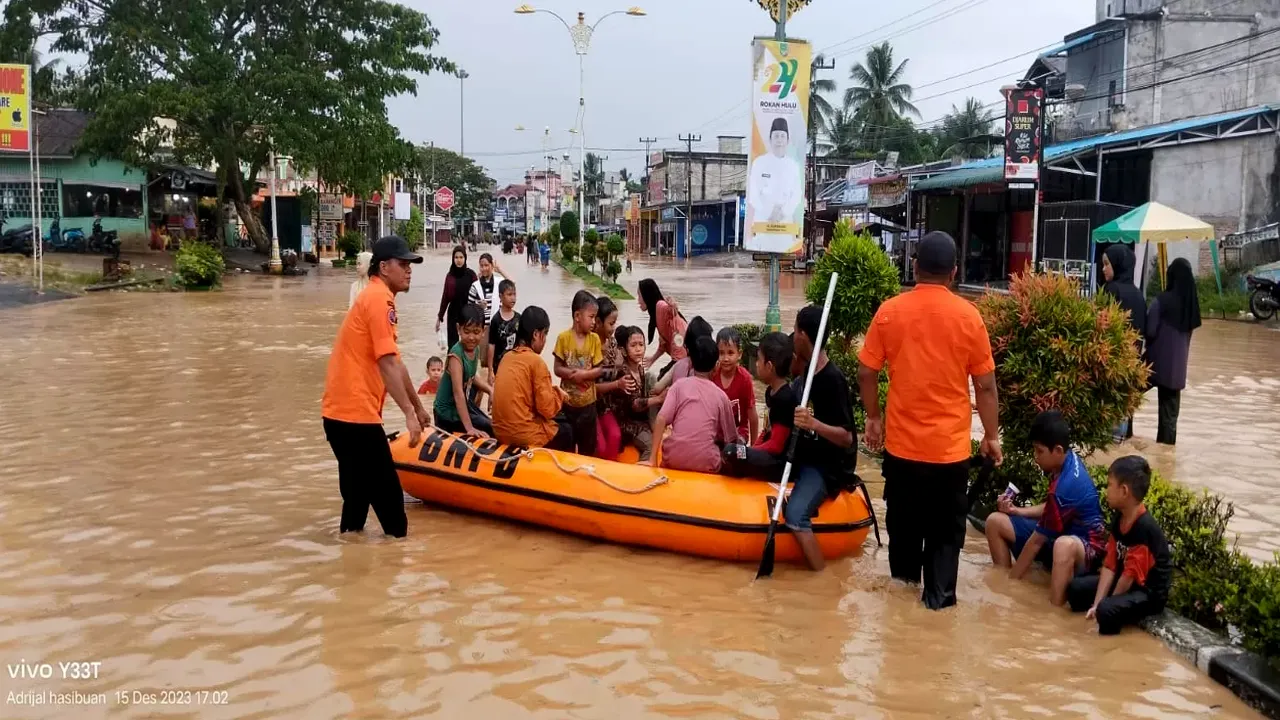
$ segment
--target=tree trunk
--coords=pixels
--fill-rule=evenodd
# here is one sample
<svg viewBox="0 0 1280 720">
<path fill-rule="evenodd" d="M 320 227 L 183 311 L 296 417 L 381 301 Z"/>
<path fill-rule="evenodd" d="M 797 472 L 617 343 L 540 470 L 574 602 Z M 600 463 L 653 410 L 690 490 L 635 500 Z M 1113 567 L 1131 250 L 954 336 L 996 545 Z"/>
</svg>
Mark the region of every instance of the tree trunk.
<svg viewBox="0 0 1280 720">
<path fill-rule="evenodd" d="M 253 214 L 251 205 L 246 196 L 243 179 L 240 175 L 239 165 L 236 161 L 231 167 L 230 172 L 235 181 L 230 184 L 233 191 L 233 202 L 240 219 L 245 225 L 256 251 L 260 254 L 270 254 L 271 241 L 259 219 Z"/>
</svg>

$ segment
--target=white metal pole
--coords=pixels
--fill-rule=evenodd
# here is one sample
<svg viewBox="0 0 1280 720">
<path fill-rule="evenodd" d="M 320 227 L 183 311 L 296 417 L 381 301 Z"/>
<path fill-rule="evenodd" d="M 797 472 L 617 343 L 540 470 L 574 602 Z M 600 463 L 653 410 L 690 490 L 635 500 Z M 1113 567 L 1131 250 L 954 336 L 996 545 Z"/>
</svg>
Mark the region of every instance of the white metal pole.
<svg viewBox="0 0 1280 720">
<path fill-rule="evenodd" d="M 579 128 L 580 148 L 579 222 L 584 235 L 587 224 L 587 218 L 585 212 L 585 197 L 587 180 L 585 174 L 585 96 L 584 67 L 585 53 L 579 55 L 580 67 L 580 90 L 579 94 L 580 114 Z"/>
<path fill-rule="evenodd" d="M 276 198 L 276 175 L 278 171 L 278 160 L 273 148 L 269 153 L 269 161 L 271 166 L 269 170 L 269 188 L 272 211 L 272 229 L 271 254 L 269 262 L 269 269 L 274 273 L 278 273 L 282 268 L 278 235 L 278 214 Z"/>
</svg>

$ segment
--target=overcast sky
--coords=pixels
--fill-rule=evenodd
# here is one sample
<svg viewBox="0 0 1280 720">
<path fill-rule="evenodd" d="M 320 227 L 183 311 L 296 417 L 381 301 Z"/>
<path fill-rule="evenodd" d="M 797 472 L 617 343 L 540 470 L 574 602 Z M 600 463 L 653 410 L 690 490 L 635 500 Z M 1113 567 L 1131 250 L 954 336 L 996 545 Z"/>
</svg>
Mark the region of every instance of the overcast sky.
<svg viewBox="0 0 1280 720">
<path fill-rule="evenodd" d="M 701 149 L 714 150 L 716 134 L 744 135 L 748 132 L 749 46 L 752 36 L 773 34 L 773 24 L 766 12 L 748 0 L 547 0 L 531 3 L 575 23 L 578 8 L 586 9 L 588 25 L 608 11 L 639 3 L 647 17 L 611 16 L 598 26 L 586 59 L 587 149 L 602 148 L 607 171 L 627 166 L 637 177 L 644 172 L 640 136 L 660 138 L 654 148 L 676 148 L 680 133 L 702 134 Z M 998 88 L 1026 70 L 1037 49 L 1060 42 L 1064 34 L 1094 23 L 1095 0 L 816 0 L 788 22 L 788 37 L 807 40 L 837 62 L 832 76 L 844 91 L 850 69 L 872 43 L 890 40 L 897 60 L 909 59 L 905 80 L 914 87 L 922 122 L 935 121 L 971 94 L 988 104 L 999 100 Z M 501 184 L 519 181 L 530 165 L 541 165 L 543 128 L 550 125 L 555 148 L 577 143 L 567 130 L 575 125 L 579 65 L 567 30 L 548 14 L 516 15 L 517 0 L 402 0 L 427 14 L 442 36 L 436 51 L 465 69 L 465 149 Z M 435 75 L 422 79 L 418 94 L 391 100 L 391 118 L 408 140 L 459 149 L 459 79 Z M 1019 59 L 976 70 L 1018 54 Z"/>
</svg>

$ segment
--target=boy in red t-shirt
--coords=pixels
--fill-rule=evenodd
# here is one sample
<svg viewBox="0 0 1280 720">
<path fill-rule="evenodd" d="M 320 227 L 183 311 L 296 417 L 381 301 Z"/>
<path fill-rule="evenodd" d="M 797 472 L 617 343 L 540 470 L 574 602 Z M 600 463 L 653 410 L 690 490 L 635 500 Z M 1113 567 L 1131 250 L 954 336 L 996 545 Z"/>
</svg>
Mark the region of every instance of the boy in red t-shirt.
<svg viewBox="0 0 1280 720">
<path fill-rule="evenodd" d="M 729 397 L 739 437 L 749 442 L 758 432 L 759 419 L 755 404 L 754 384 L 751 374 L 740 365 L 742 340 L 738 331 L 731 327 L 725 327 L 720 330 L 716 338 L 719 352 L 718 371 L 713 375 L 717 385 Z"/>
<path fill-rule="evenodd" d="M 426 367 L 428 379 L 421 384 L 417 392 L 420 395 L 435 394 L 438 390 L 439 383 L 444 369 L 444 363 L 442 359 L 433 355 L 428 361 Z"/>
</svg>

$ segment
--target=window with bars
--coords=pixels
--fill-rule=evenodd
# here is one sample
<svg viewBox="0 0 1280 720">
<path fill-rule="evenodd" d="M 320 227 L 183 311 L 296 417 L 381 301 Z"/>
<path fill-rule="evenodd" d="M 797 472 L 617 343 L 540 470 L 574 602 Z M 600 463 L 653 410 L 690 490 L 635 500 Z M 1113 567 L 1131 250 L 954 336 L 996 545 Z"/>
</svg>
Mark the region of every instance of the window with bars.
<svg viewBox="0 0 1280 720">
<path fill-rule="evenodd" d="M 5 217 L 20 218 L 34 218 L 32 198 L 32 188 L 30 183 L 16 182 L 18 183 L 0 183 L 0 210 Z M 45 182 L 40 184 L 41 209 L 44 218 L 49 218 L 59 215 L 59 207 L 57 185 L 52 182 Z"/>
</svg>

